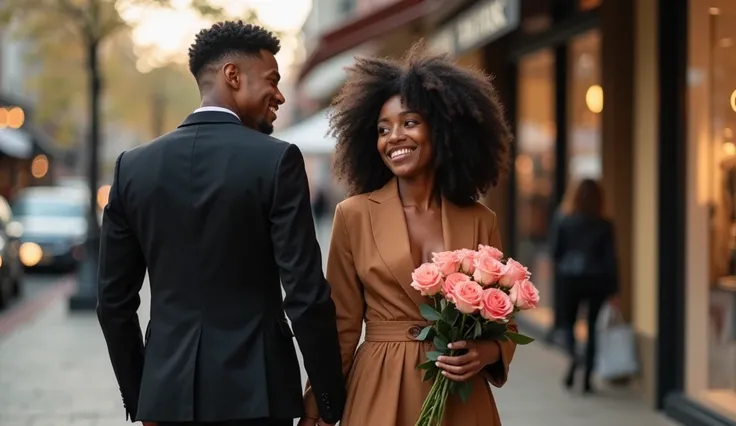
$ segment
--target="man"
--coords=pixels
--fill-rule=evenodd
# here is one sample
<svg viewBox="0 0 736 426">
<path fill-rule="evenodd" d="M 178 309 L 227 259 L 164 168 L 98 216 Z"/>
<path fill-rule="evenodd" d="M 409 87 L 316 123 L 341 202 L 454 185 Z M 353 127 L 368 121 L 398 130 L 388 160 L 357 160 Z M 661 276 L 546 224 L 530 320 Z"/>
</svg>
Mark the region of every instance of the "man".
<svg viewBox="0 0 736 426">
<path fill-rule="evenodd" d="M 199 33 L 189 51 L 189 65 L 200 89 L 202 104 L 175 131 L 118 156 L 102 229 L 97 312 L 129 419 L 158 426 L 177 425 L 287 426 L 303 414 L 300 370 L 284 310 L 291 320 L 319 406 L 322 424 L 336 423 L 341 417 L 346 395 L 335 322 L 335 309 L 321 267 L 320 249 L 316 241 L 303 158 L 296 146 L 269 137 L 278 107 L 286 101 L 278 88 L 280 76 L 274 55 L 280 50 L 279 40 L 262 28 L 240 22 L 223 22 Z M 139 294 L 147 270 L 151 289 L 151 316 L 144 342 L 138 320 Z M 282 302 L 280 279 L 287 294 Z"/>
</svg>

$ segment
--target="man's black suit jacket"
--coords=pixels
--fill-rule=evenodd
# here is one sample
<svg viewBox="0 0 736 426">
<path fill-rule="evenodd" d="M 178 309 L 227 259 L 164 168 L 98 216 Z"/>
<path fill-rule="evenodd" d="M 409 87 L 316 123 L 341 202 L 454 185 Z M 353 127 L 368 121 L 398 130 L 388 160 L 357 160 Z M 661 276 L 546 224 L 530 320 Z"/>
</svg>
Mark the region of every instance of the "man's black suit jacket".
<svg viewBox="0 0 736 426">
<path fill-rule="evenodd" d="M 133 421 L 217 421 L 258 418 L 294 418 L 303 415 L 300 371 L 285 311 L 291 321 L 323 418 L 330 423 L 340 419 L 346 395 L 335 321 L 335 310 L 323 272 L 320 250 L 315 235 L 303 156 L 297 147 L 242 126 L 236 116 L 223 112 L 208 111 L 191 114 L 177 130 L 120 155 L 115 164 L 114 179 L 102 222 L 97 312 L 128 415 Z M 151 288 L 151 315 L 144 341 L 138 319 L 139 295 L 147 269 Z M 287 294 L 282 302 L 281 282 Z"/>
</svg>

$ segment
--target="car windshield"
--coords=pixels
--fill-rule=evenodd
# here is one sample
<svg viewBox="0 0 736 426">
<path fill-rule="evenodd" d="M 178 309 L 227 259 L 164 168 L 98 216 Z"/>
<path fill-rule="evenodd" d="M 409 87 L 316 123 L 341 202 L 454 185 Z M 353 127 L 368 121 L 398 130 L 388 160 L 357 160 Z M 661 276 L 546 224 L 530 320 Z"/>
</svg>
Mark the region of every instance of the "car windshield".
<svg viewBox="0 0 736 426">
<path fill-rule="evenodd" d="M 19 217 L 83 217 L 85 214 L 85 209 L 82 203 L 68 201 L 63 199 L 41 198 L 35 198 L 29 197 L 18 200 L 14 205 L 12 209 L 14 214 Z"/>
</svg>

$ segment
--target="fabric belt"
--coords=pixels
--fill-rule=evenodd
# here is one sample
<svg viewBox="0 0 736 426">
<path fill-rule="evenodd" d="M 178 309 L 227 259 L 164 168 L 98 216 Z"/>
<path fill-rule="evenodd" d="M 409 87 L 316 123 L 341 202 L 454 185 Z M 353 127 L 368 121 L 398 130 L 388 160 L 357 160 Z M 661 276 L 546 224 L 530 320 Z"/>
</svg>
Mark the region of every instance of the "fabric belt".
<svg viewBox="0 0 736 426">
<path fill-rule="evenodd" d="M 371 342 L 418 342 L 417 338 L 423 328 L 431 324 L 425 321 L 371 321 L 366 324 L 366 329 L 365 340 Z"/>
</svg>

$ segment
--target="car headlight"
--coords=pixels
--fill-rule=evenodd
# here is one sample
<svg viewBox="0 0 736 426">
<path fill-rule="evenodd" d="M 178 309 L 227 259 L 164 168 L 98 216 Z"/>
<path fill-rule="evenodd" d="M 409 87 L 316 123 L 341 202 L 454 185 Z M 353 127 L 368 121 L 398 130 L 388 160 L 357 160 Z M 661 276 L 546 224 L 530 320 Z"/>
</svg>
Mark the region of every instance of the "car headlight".
<svg viewBox="0 0 736 426">
<path fill-rule="evenodd" d="M 30 267 L 35 266 L 42 260 L 43 256 L 43 252 L 41 248 L 38 244 L 30 242 L 26 242 L 20 246 L 19 255 L 21 261 L 25 266 Z"/>
</svg>

